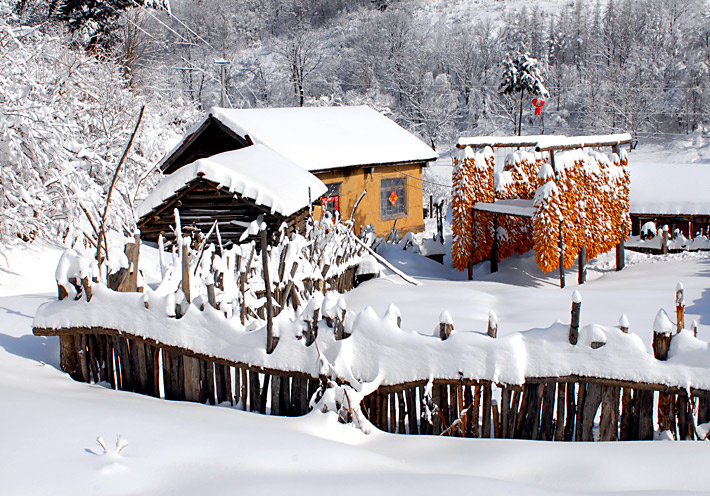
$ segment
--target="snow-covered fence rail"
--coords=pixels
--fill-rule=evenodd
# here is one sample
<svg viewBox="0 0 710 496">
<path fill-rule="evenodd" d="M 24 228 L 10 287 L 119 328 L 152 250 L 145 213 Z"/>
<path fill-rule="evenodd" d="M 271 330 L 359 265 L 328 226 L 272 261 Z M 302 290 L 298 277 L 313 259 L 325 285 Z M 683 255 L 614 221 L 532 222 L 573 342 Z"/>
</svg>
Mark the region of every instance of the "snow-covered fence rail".
<svg viewBox="0 0 710 496">
<path fill-rule="evenodd" d="M 61 336 L 62 368 L 81 382 L 105 382 L 115 388 L 176 400 L 237 404 L 239 408 L 275 415 L 303 415 L 329 391 L 344 420 L 368 418 L 379 429 L 398 433 L 552 440 L 619 440 L 652 439 L 656 430 L 676 439 L 704 438 L 710 419 L 710 354 L 708 344 L 697 339 L 693 330 L 684 330 L 684 292 L 680 285 L 676 293 L 676 327 L 661 310 L 654 326 L 653 355 L 622 317 L 618 327 L 580 325 L 582 299 L 574 295 L 570 324 L 557 323 L 548 328 L 499 335 L 495 315 L 490 315 L 487 333 L 459 331 L 446 311 L 442 312 L 435 336 L 401 329 L 400 312 L 392 305 L 381 318 L 370 308 L 349 315 L 342 299 L 333 291 L 324 296 L 318 292 L 297 311 L 283 311 L 273 323 L 279 346 L 267 354 L 265 326 L 246 329 L 237 319 L 225 319 L 221 310 L 190 305 L 181 319 L 167 318 L 163 309 L 168 297 L 156 294 L 118 293 L 96 284 L 91 302 L 69 299 L 48 303 L 39 309 L 34 323 L 36 335 Z"/>
</svg>

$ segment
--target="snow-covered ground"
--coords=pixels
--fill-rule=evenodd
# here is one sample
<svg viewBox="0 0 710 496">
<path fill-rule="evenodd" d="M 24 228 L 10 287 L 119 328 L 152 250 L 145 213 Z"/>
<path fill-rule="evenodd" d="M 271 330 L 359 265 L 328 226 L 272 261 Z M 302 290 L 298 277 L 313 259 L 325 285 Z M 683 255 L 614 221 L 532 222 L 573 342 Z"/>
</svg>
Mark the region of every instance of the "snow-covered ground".
<svg viewBox="0 0 710 496">
<path fill-rule="evenodd" d="M 0 494 L 193 494 L 200 491 L 216 494 L 308 494 L 331 491 L 341 494 L 429 494 L 437 492 L 491 492 L 497 494 L 690 494 L 710 491 L 701 475 L 708 461 L 704 442 L 640 442 L 595 444 L 440 438 L 390 435 L 376 431 L 366 435 L 350 426 L 338 425 L 333 416 L 316 413 L 295 419 L 265 417 L 230 408 L 171 402 L 74 382 L 58 369 L 58 339 L 32 336 L 30 326 L 38 305 L 55 297 L 54 267 L 61 251 L 47 245 L 6 251 L 0 263 L 0 307 L 3 325 L 0 337 Z M 710 257 L 700 254 L 671 255 L 664 258 L 629 253 L 627 270 L 615 272 L 610 254 L 590 264 L 589 283 L 579 288 L 573 270 L 568 271 L 568 288 L 558 289 L 556 274 L 542 275 L 530 255 L 503 260 L 500 273 L 488 275 L 486 263 L 477 267 L 473 282 L 464 281 L 460 273 L 394 247 L 386 247 L 384 254 L 400 268 L 424 283 L 415 287 L 394 276 L 367 282 L 346 296 L 349 309 L 358 310 L 369 304 L 381 315 L 391 302 L 401 307 L 404 328 L 433 331 L 441 310 L 448 309 L 457 328 L 484 331 L 489 309 L 498 313 L 501 334 L 568 320 L 571 292 L 577 288 L 583 295 L 582 324 L 593 322 L 613 326 L 624 312 L 631 322 L 631 330 L 649 344 L 654 315 L 661 306 L 672 313 L 675 285 L 680 280 L 686 288 L 687 321 L 699 320 L 699 338 L 710 339 L 710 298 L 707 287 Z M 119 454 L 113 453 L 117 434 L 130 443 Z M 96 443 L 97 435 L 105 439 L 109 454 Z M 650 467 L 663 467 L 663 474 L 649 473 Z"/>
</svg>

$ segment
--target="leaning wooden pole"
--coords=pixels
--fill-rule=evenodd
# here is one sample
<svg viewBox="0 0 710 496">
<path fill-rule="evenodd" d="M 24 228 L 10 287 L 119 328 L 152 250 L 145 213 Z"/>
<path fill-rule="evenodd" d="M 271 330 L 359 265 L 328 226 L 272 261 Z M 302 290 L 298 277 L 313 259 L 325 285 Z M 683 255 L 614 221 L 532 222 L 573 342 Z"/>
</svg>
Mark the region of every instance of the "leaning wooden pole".
<svg viewBox="0 0 710 496">
<path fill-rule="evenodd" d="M 268 261 L 268 249 L 267 232 L 265 228 L 260 230 L 260 244 L 262 259 L 264 284 L 265 284 L 266 309 L 267 313 L 267 339 L 266 348 L 267 354 L 271 354 L 275 349 L 278 339 L 274 337 L 273 328 L 273 308 Z"/>
</svg>

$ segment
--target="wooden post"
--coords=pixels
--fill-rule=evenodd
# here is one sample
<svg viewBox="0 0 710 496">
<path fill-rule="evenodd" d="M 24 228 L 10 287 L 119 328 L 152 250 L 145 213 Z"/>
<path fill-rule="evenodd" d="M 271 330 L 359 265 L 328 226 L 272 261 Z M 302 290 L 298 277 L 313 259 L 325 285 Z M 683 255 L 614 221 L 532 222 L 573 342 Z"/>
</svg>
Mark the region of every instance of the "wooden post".
<svg viewBox="0 0 710 496">
<path fill-rule="evenodd" d="M 653 345 L 654 356 L 657 360 L 666 361 L 672 338 L 672 324 L 665 311 L 661 309 L 658 313 L 654 322 L 653 331 Z M 670 394 L 661 392 L 658 399 L 658 422 L 660 431 L 670 431 L 675 438 L 675 415 L 673 402 Z"/>
<path fill-rule="evenodd" d="M 492 338 L 496 338 L 497 336 L 498 325 L 497 318 L 496 314 L 491 310 L 490 312 L 489 310 L 488 325 L 487 334 Z"/>
<path fill-rule="evenodd" d="M 564 248 L 562 228 L 562 223 L 560 223 L 559 242 L 560 255 L 559 256 L 559 270 L 560 288 L 564 288 L 566 284 L 565 282 L 564 261 Z"/>
<path fill-rule="evenodd" d="M 182 282 L 182 290 L 185 296 L 185 298 L 188 304 L 191 302 L 190 285 L 189 264 L 189 238 L 186 237 L 181 239 L 181 248 Z"/>
<path fill-rule="evenodd" d="M 576 413 L 575 388 L 575 382 L 568 382 L 566 385 L 566 416 L 563 435 L 564 441 L 573 441 L 574 437 Z M 562 421 L 559 418 L 558 421 Z"/>
<path fill-rule="evenodd" d="M 440 333 L 440 337 L 442 341 L 447 339 L 450 335 L 454 328 L 453 323 L 451 316 L 448 311 L 444 310 L 440 315 L 439 321 Z"/>
<path fill-rule="evenodd" d="M 600 425 L 600 441 L 617 441 L 619 438 L 619 396 L 620 388 L 611 386 L 602 386 L 602 401 Z"/>
<path fill-rule="evenodd" d="M 676 333 L 679 333 L 684 327 L 684 311 L 685 307 L 684 300 L 684 289 L 683 284 L 679 282 L 676 287 Z"/>
<path fill-rule="evenodd" d="M 626 387 L 622 389 L 621 398 L 621 408 L 622 406 L 620 425 L 619 439 L 623 441 L 638 439 L 638 424 L 636 420 L 636 406 L 632 394 L 633 390 Z"/>
<path fill-rule="evenodd" d="M 578 255 L 578 284 L 584 284 L 586 281 L 586 241 L 582 246 Z"/>
<path fill-rule="evenodd" d="M 262 257 L 263 271 L 263 275 L 265 287 L 265 291 L 267 315 L 267 339 L 266 348 L 267 354 L 271 354 L 274 350 L 278 342 L 278 337 L 275 337 L 273 333 L 273 308 L 268 263 L 268 252 L 267 233 L 265 228 L 260 231 L 260 245 Z"/>
<path fill-rule="evenodd" d="M 578 291 L 574 291 L 572 296 L 573 304 L 572 302 L 571 319 L 569 331 L 569 340 L 570 344 L 575 345 L 577 344 L 579 331 L 581 308 L 581 296 Z"/>
<path fill-rule="evenodd" d="M 663 255 L 669 254 L 668 253 L 668 249 L 669 251 L 668 245 L 669 237 L 668 226 L 664 225 L 662 229 L 661 243 L 661 251 Z"/>
<path fill-rule="evenodd" d="M 582 424 L 582 441 L 593 441 L 592 435 L 594 420 L 602 399 L 602 386 L 594 383 L 590 383 L 586 385 L 586 391 L 584 400 Z"/>
<path fill-rule="evenodd" d="M 429 218 L 433 218 L 433 195 L 430 195 L 429 198 Z"/>
<path fill-rule="evenodd" d="M 490 272 L 493 273 L 498 271 L 498 262 L 499 254 L 498 256 L 499 249 L 498 236 L 497 232 L 498 228 L 498 218 L 497 214 L 493 214 L 493 236 L 491 249 L 490 256 Z"/>
<path fill-rule="evenodd" d="M 619 326 L 622 333 L 628 334 L 629 328 L 629 321 L 626 315 L 624 314 L 623 313 L 619 320 Z"/>
<path fill-rule="evenodd" d="M 621 238 L 616 247 L 616 270 L 618 271 L 622 270 L 625 266 L 625 244 L 623 234 Z"/>
<path fill-rule="evenodd" d="M 557 384 L 554 382 L 547 382 L 544 386 L 544 392 L 542 396 L 542 401 L 540 421 L 540 432 L 539 439 L 549 441 L 553 440 L 554 436 L 554 423 L 553 419 Z"/>
<path fill-rule="evenodd" d="M 565 415 L 565 405 L 566 383 L 560 381 L 557 385 L 556 419 L 554 437 L 554 441 L 561 441 L 564 439 Z"/>
</svg>

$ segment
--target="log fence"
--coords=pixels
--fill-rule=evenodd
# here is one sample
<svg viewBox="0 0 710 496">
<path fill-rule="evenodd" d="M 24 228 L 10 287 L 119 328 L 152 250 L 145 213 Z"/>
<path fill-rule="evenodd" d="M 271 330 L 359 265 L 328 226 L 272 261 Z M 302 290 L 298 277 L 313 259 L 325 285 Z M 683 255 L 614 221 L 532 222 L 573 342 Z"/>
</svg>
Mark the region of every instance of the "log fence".
<svg viewBox="0 0 710 496">
<path fill-rule="evenodd" d="M 609 441 L 652 440 L 656 431 L 666 431 L 676 440 L 704 439 L 700 425 L 710 422 L 710 390 L 680 387 L 602 377 L 567 375 L 558 377 L 528 377 L 520 384 L 505 384 L 471 377 L 441 378 L 382 385 L 362 399 L 360 410 L 374 426 L 386 432 L 415 435 L 437 435 L 477 438 L 507 438 L 552 441 Z M 108 384 L 113 389 L 135 392 L 169 400 L 231 405 L 243 410 L 281 416 L 305 415 L 311 408 L 311 400 L 327 387 L 329 378 L 295 370 L 277 370 L 210 356 L 113 329 L 98 327 L 36 328 L 34 334 L 60 337 L 61 368 L 77 381 Z M 319 325 L 321 330 L 330 328 L 336 340 L 349 339 L 351 335 L 344 330 L 345 308 L 337 318 L 321 318 L 316 307 L 312 321 L 305 321 L 304 348 L 314 343 Z M 662 310 L 654 326 L 653 352 L 656 360 L 666 360 L 675 330 Z M 571 315 L 569 344 L 577 347 L 581 300 L 579 294 L 574 294 Z M 440 339 L 448 339 L 454 329 L 448 312 L 442 312 Z M 676 317 L 684 316 L 684 289 L 679 284 L 676 296 Z M 490 313 L 487 334 L 490 339 L 497 339 L 498 323 L 494 313 Z M 628 319 L 621 317 L 621 332 L 628 333 Z M 589 346 L 596 349 L 606 344 L 592 341 Z"/>
</svg>

